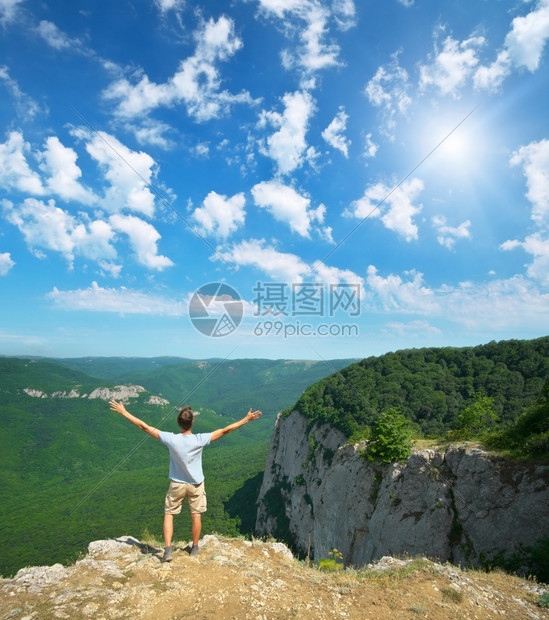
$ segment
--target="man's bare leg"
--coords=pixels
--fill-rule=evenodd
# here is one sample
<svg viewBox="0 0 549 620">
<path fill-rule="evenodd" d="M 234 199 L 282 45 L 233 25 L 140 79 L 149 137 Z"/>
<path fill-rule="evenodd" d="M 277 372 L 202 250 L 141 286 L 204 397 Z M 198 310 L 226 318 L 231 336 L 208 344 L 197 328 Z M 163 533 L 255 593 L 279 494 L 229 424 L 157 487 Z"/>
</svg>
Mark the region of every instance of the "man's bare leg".
<svg viewBox="0 0 549 620">
<path fill-rule="evenodd" d="M 191 513 L 192 523 L 192 529 L 193 547 L 198 547 L 199 540 L 201 531 L 201 513 Z"/>
<path fill-rule="evenodd" d="M 173 514 L 164 514 L 164 523 L 163 528 L 165 547 L 171 547 L 172 540 L 173 534 Z"/>
<path fill-rule="evenodd" d="M 172 550 L 171 546 L 173 534 L 173 514 L 164 514 L 164 523 L 163 528 L 165 545 L 163 558 L 162 556 L 161 561 L 166 562 L 170 562 L 172 559 Z"/>
</svg>

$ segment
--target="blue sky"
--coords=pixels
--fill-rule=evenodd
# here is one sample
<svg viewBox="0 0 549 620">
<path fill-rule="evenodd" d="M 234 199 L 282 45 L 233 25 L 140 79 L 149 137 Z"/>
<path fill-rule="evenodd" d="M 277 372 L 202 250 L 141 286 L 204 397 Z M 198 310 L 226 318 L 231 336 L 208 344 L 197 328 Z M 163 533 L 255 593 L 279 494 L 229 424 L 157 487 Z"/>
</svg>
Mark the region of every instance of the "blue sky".
<svg viewBox="0 0 549 620">
<path fill-rule="evenodd" d="M 50 3 L 33 0 L 0 0 L 0 285 L 2 292 L 0 353 L 72 357 L 87 355 L 306 358 L 364 357 L 408 347 L 473 345 L 499 339 L 539 337 L 549 332 L 549 53 L 549 1 L 470 1 L 246 0 L 195 2 L 183 0 L 78 0 Z M 199 308 L 214 327 L 225 312 L 229 318 L 226 336 L 200 328 L 193 313 Z M 208 283 L 224 284 L 197 304 L 195 292 Z"/>
</svg>

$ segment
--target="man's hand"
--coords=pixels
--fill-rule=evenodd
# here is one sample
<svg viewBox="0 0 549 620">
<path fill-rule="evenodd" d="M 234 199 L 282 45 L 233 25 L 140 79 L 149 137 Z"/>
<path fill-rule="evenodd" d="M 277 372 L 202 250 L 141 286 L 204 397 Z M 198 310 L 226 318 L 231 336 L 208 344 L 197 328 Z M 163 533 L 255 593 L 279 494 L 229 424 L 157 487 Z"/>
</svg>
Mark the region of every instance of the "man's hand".
<svg viewBox="0 0 549 620">
<path fill-rule="evenodd" d="M 247 422 L 258 419 L 262 414 L 262 412 L 258 410 L 252 412 L 252 408 L 250 408 L 246 416 Z"/>
<path fill-rule="evenodd" d="M 127 412 L 123 403 L 112 400 L 109 403 L 111 410 L 123 415 L 123 414 Z"/>
<path fill-rule="evenodd" d="M 253 412 L 251 407 L 247 414 L 239 421 L 227 426 L 225 428 L 216 430 L 211 433 L 211 441 L 213 442 L 229 433 L 233 432 L 247 423 L 254 420 L 258 419 L 262 414 L 262 412 L 258 410 Z"/>
</svg>

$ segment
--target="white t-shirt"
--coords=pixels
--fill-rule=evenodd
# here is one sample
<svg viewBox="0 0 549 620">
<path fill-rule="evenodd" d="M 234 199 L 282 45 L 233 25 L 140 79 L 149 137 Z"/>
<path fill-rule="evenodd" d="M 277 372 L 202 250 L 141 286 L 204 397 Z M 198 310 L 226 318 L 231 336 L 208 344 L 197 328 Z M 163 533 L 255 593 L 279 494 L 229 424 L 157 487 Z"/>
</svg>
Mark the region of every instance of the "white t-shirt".
<svg viewBox="0 0 549 620">
<path fill-rule="evenodd" d="M 199 484 L 204 481 L 204 476 L 202 468 L 202 453 L 203 447 L 209 444 L 211 440 L 211 433 L 188 434 L 160 431 L 159 436 L 160 441 L 169 448 L 170 458 L 169 477 L 172 481 L 194 484 Z"/>
</svg>

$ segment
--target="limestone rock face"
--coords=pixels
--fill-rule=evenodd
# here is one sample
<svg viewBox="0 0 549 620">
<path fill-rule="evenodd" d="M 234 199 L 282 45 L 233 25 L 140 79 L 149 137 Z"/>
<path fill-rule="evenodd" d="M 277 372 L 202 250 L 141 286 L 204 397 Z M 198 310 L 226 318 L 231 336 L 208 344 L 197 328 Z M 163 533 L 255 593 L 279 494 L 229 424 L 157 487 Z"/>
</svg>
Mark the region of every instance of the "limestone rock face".
<svg viewBox="0 0 549 620">
<path fill-rule="evenodd" d="M 423 450 L 413 453 L 405 463 L 375 464 L 360 456 L 362 445 L 348 445 L 341 432 L 326 425 L 307 430 L 307 421 L 301 413 L 294 411 L 289 416 L 277 418 L 260 494 L 256 530 L 262 535 L 284 536 L 292 541 L 298 550 L 316 560 L 327 558 L 330 551 L 337 547 L 347 565 L 363 565 L 387 555 L 421 554 L 444 561 L 473 566 L 502 554 L 508 559 L 549 536 L 549 466 L 543 465 L 512 463 L 475 448 L 451 447 L 445 450 Z"/>
<path fill-rule="evenodd" d="M 140 394 L 146 392 L 144 387 L 137 385 L 118 385 L 113 388 L 105 387 L 98 387 L 89 394 L 80 394 L 78 390 L 74 388 L 68 391 L 56 391 L 49 394 L 45 393 L 40 390 L 32 388 L 23 388 L 23 392 L 32 397 L 45 399 L 46 398 L 68 399 L 77 398 L 100 399 L 107 401 L 113 400 L 117 400 L 127 404 L 129 400 L 138 398 Z M 169 404 L 169 401 L 157 395 L 150 395 L 146 402 L 147 404 L 163 406 Z"/>
</svg>

